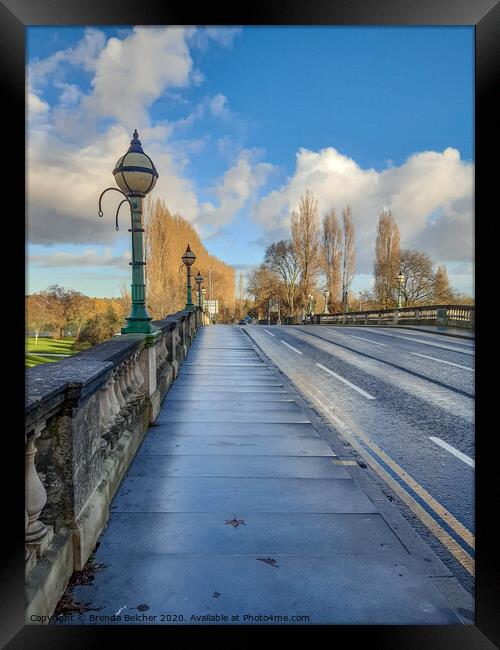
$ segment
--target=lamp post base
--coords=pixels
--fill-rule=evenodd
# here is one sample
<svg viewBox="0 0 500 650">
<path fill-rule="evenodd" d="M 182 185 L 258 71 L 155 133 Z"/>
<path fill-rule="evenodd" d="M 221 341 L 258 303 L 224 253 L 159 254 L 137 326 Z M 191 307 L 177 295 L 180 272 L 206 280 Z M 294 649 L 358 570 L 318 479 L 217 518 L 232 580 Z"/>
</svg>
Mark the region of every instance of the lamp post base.
<svg viewBox="0 0 500 650">
<path fill-rule="evenodd" d="M 151 319 L 141 319 L 127 318 L 127 325 L 121 329 L 121 334 L 138 333 L 149 335 L 153 335 L 160 331 L 151 323 Z"/>
</svg>

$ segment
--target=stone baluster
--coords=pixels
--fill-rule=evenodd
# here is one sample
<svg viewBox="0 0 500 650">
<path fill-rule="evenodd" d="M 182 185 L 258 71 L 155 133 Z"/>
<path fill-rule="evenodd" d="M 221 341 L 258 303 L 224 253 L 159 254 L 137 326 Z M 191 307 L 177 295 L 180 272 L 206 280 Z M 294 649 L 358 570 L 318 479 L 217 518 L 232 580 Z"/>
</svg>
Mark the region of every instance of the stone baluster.
<svg viewBox="0 0 500 650">
<path fill-rule="evenodd" d="M 35 442 L 45 427 L 45 422 L 39 424 L 26 436 L 25 459 L 25 507 L 27 518 L 25 534 L 25 539 L 27 544 L 38 544 L 44 538 L 47 533 L 47 528 L 39 518 L 40 514 L 44 507 L 47 501 L 47 496 L 45 488 L 39 477 L 34 460 L 36 452 Z"/>
<path fill-rule="evenodd" d="M 122 408 L 127 409 L 128 407 L 128 398 L 129 400 L 128 389 L 126 380 L 127 368 L 125 361 L 119 368 L 119 376 L 118 380 L 119 386 L 119 390 L 123 401 Z"/>
<path fill-rule="evenodd" d="M 115 393 L 119 406 L 121 412 L 125 407 L 125 399 L 122 390 L 121 383 L 122 365 L 116 367 L 114 374 L 115 381 L 114 386 Z"/>
<path fill-rule="evenodd" d="M 136 352 L 131 358 L 128 365 L 129 373 L 129 382 L 131 386 L 132 392 L 132 399 L 136 401 L 140 392 L 140 389 L 137 377 L 135 371 L 135 367 L 137 360 L 138 355 Z"/>
<path fill-rule="evenodd" d="M 111 403 L 109 394 L 110 392 L 110 381 L 108 380 L 102 384 L 99 394 L 99 419 L 101 435 L 109 428 L 114 418 L 114 411 Z"/>
<path fill-rule="evenodd" d="M 134 371 L 135 376 L 138 387 L 138 390 L 141 395 L 143 394 L 143 390 L 142 388 L 144 384 L 145 383 L 144 378 L 141 372 L 139 360 L 139 354 L 141 353 L 137 353 L 135 358 Z"/>
<path fill-rule="evenodd" d="M 133 373 L 133 355 L 125 362 L 125 381 L 127 392 L 127 400 L 128 402 L 132 401 L 136 391 Z"/>
<path fill-rule="evenodd" d="M 164 336 L 162 336 L 157 346 L 157 368 L 158 374 L 162 370 L 166 359 L 166 355 L 165 344 Z"/>
<path fill-rule="evenodd" d="M 124 393 L 125 401 L 129 404 L 134 394 L 134 390 L 132 382 L 131 374 L 130 369 L 130 364 L 131 358 L 129 357 L 123 364 L 123 378 L 122 387 L 125 392 Z"/>
<path fill-rule="evenodd" d="M 109 379 L 108 384 L 109 389 L 108 394 L 113 414 L 115 420 L 120 412 L 120 404 L 117 398 L 116 393 L 115 387 L 116 383 L 116 371 L 111 374 Z"/>
</svg>

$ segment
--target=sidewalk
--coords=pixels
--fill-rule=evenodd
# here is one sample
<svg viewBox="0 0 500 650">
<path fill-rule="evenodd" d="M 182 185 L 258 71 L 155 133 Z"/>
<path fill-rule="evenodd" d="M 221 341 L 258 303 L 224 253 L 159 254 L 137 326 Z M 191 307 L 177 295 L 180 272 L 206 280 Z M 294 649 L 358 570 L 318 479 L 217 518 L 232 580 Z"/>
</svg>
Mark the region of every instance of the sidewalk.
<svg viewBox="0 0 500 650">
<path fill-rule="evenodd" d="M 412 326 L 398 325 L 397 327 L 404 329 L 408 329 L 454 337 L 467 339 L 475 341 L 475 331 L 464 328 L 459 328 L 436 326 Z"/>
<path fill-rule="evenodd" d="M 337 457 L 320 434 L 312 416 L 275 367 L 260 354 L 239 327 L 213 326 L 201 329 L 164 403 L 156 425 L 150 429 L 114 500 L 110 519 L 93 561 L 104 566 L 90 583 L 73 588 L 73 601 L 90 604 L 91 610 L 75 617 L 74 623 L 108 623 L 193 624 L 197 623 L 426 624 L 460 624 L 460 620 L 428 576 L 442 575 L 429 558 L 427 564 L 407 550 L 405 520 L 396 536 L 386 512 L 394 505 L 369 498 L 349 471 L 350 463 Z"/>
</svg>

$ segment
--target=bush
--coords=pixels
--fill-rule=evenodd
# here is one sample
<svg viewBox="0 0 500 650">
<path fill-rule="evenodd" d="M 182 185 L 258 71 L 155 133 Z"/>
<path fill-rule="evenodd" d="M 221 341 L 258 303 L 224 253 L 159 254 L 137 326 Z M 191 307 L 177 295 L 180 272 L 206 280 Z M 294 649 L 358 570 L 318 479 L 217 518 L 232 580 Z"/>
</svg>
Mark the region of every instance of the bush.
<svg viewBox="0 0 500 650">
<path fill-rule="evenodd" d="M 80 333 L 77 345 L 83 343 L 88 343 L 94 345 L 110 339 L 115 334 L 121 323 L 118 315 L 112 305 L 108 305 L 106 311 L 95 316 L 88 320 L 86 324 Z"/>
</svg>

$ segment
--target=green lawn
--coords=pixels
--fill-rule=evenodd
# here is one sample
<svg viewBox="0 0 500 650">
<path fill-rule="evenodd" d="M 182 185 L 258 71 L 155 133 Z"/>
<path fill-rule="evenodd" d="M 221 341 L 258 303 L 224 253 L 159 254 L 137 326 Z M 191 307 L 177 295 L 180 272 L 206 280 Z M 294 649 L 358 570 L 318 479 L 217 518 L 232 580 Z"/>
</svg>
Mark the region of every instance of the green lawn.
<svg viewBox="0 0 500 650">
<path fill-rule="evenodd" d="M 35 345 L 35 337 L 26 337 L 26 344 L 25 367 L 32 367 L 44 363 L 57 361 L 66 358 L 63 356 L 50 356 L 53 355 L 71 355 L 80 351 L 74 349 L 75 338 L 68 338 L 60 340 L 41 338 L 38 339 L 38 345 Z M 88 344 L 83 347 L 90 347 Z"/>
</svg>

